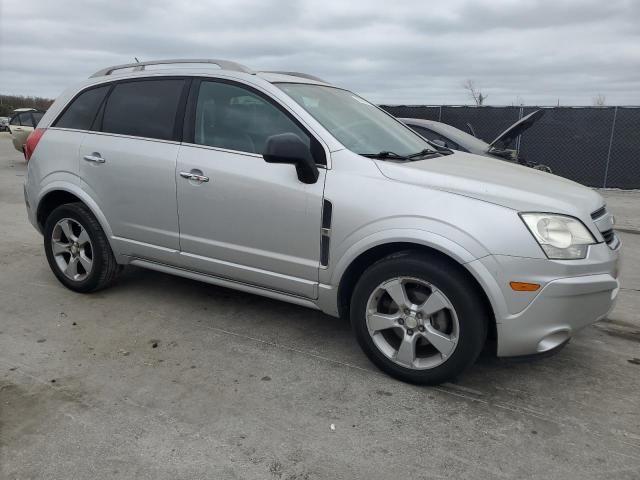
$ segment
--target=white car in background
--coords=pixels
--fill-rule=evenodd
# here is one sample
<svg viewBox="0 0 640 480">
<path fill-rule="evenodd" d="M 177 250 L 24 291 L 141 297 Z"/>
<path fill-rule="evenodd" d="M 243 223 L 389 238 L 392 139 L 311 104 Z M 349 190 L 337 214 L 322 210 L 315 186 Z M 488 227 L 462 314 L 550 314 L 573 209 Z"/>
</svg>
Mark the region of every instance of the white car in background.
<svg viewBox="0 0 640 480">
<path fill-rule="evenodd" d="M 14 110 L 14 114 L 9 121 L 9 130 L 11 134 L 14 147 L 19 151 L 24 154 L 24 146 L 29 135 L 33 131 L 44 114 L 45 113 L 32 108 L 21 108 Z"/>
</svg>

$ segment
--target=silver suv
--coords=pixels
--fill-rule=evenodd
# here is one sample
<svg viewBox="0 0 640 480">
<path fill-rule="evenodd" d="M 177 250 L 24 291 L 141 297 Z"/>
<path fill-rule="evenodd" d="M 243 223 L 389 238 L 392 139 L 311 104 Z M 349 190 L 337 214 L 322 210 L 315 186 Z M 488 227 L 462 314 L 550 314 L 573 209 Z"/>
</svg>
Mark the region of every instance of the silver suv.
<svg viewBox="0 0 640 480">
<path fill-rule="evenodd" d="M 618 262 L 620 243 L 613 230 L 613 220 L 599 194 L 566 179 L 505 162 L 449 150 L 428 142 L 388 114 L 357 95 L 309 75 L 290 72 L 256 72 L 233 62 L 214 60 L 167 60 L 106 68 L 63 94 L 50 108 L 24 146 L 29 168 L 24 192 L 30 221 L 43 235 L 47 260 L 59 281 L 76 292 L 92 292 L 107 286 L 127 263 L 279 299 L 349 318 L 359 344 L 371 361 L 386 372 L 408 382 L 431 384 L 451 379 L 473 363 L 489 338 L 501 357 L 537 354 L 561 348 L 577 330 L 607 315 L 619 291 Z"/>
</svg>

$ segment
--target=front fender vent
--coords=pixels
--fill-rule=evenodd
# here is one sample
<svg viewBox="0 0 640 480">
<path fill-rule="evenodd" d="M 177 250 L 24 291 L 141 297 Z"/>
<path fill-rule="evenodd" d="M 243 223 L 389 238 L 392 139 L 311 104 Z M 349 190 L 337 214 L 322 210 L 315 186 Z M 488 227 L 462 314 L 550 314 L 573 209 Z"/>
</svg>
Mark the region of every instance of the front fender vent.
<svg viewBox="0 0 640 480">
<path fill-rule="evenodd" d="M 595 211 L 591 213 L 591 216 L 592 220 L 596 220 L 605 215 L 607 211 L 605 206 L 602 206 L 602 207 Z"/>
<path fill-rule="evenodd" d="M 330 229 L 332 220 L 332 202 L 326 199 L 323 201 L 322 222 L 322 229 Z"/>
<path fill-rule="evenodd" d="M 320 246 L 321 250 L 320 255 L 320 263 L 321 267 L 327 267 L 329 262 L 330 238 L 331 234 L 332 214 L 332 203 L 325 198 L 323 202 L 322 219 L 321 242 Z"/>
</svg>

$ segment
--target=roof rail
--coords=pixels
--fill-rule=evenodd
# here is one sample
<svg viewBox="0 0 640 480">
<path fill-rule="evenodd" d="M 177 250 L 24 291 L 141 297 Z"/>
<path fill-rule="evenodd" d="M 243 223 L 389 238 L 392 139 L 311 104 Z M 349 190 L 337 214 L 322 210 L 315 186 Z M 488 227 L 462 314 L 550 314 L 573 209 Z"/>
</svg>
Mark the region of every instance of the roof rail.
<svg viewBox="0 0 640 480">
<path fill-rule="evenodd" d="M 156 60 L 111 66 L 95 72 L 90 78 L 102 76 L 110 75 L 115 71 L 127 68 L 134 68 L 134 71 L 144 71 L 146 66 L 155 65 L 188 64 L 211 64 L 218 65 L 221 69 L 242 72 L 252 74 L 256 73 L 245 66 L 235 62 L 225 60 L 211 59 L 167 59 L 165 60 Z"/>
<path fill-rule="evenodd" d="M 311 80 L 318 81 L 324 83 L 328 83 L 328 82 L 316 76 L 304 73 L 297 72 L 283 71 L 264 71 L 261 73 L 269 73 L 286 75 L 304 78 Z"/>
</svg>

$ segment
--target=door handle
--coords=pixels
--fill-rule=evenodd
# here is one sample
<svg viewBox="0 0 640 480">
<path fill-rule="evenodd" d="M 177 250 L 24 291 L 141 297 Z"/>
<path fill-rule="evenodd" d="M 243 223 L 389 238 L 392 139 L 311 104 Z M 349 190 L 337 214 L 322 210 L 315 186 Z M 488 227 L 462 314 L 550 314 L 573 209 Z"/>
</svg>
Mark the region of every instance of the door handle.
<svg viewBox="0 0 640 480">
<path fill-rule="evenodd" d="M 105 159 L 101 157 L 100 153 L 95 152 L 90 155 L 84 155 L 83 158 L 86 161 L 96 163 L 105 163 Z"/>
<path fill-rule="evenodd" d="M 181 177 L 186 179 L 191 180 L 202 183 L 203 182 L 209 182 L 209 177 L 202 175 L 190 172 L 181 172 L 179 173 Z"/>
</svg>

